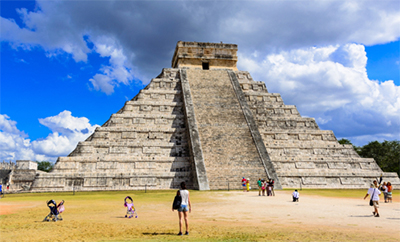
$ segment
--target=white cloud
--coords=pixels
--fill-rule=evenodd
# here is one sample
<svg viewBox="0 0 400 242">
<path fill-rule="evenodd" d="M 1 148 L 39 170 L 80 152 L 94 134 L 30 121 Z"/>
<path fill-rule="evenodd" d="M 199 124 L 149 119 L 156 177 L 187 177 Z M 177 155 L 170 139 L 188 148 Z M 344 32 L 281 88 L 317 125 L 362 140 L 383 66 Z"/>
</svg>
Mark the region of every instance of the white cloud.
<svg viewBox="0 0 400 242">
<path fill-rule="evenodd" d="M 333 129 L 338 136 L 351 135 L 398 134 L 399 96 L 399 87 L 389 80 L 382 83 L 369 79 L 365 69 L 366 57 L 363 45 L 383 44 L 400 39 L 400 11 L 397 1 L 361 1 L 357 0 L 341 1 L 332 0 L 298 1 L 117 1 L 54 1 L 38 0 L 32 13 L 23 8 L 18 10 L 23 24 L 17 24 L 14 20 L 1 17 L 0 39 L 16 48 L 21 47 L 27 51 L 39 47 L 45 50 L 48 57 L 62 54 L 79 62 L 91 62 L 90 55 L 103 57 L 109 61 L 90 74 L 87 80 L 89 88 L 111 95 L 118 85 L 130 85 L 139 79 L 146 83 L 160 72 L 161 68 L 169 66 L 174 47 L 178 40 L 234 43 L 239 45 L 239 65 L 243 70 L 247 70 L 258 80 L 265 80 L 270 91 L 281 93 L 286 103 L 297 104 L 302 114 L 306 116 L 315 117 L 321 126 Z M 51 143 L 62 142 L 66 134 L 56 131 L 48 138 L 49 144 L 43 143 L 42 151 L 51 150 Z M 79 81 L 77 73 L 70 73 L 75 78 Z"/>
<path fill-rule="evenodd" d="M 224 41 L 238 44 L 243 54 L 256 53 L 261 57 L 279 50 L 301 49 L 311 46 L 344 45 L 348 43 L 359 43 L 369 45 L 386 43 L 397 40 L 400 36 L 400 10 L 396 1 L 338 1 L 334 0 L 320 1 L 236 1 L 230 2 L 188 1 L 169 1 L 165 2 L 143 1 L 54 1 L 38 0 L 34 11 L 30 12 L 25 9 L 17 9 L 23 22 L 20 27 L 14 20 L 1 18 L 1 40 L 29 49 L 40 45 L 50 56 L 66 53 L 70 54 L 75 61 L 88 61 L 88 54 L 97 53 L 104 57 L 110 57 L 109 63 L 101 68 L 88 80 L 96 90 L 111 94 L 118 85 L 129 85 L 135 77 L 146 83 L 159 73 L 160 69 L 169 65 L 174 44 L 179 40 L 214 42 Z M 176 9 L 185 9 L 177 12 Z M 85 41 L 91 42 L 92 46 Z"/>
<path fill-rule="evenodd" d="M 240 56 L 240 69 L 249 70 L 255 80 L 264 81 L 269 91 L 280 93 L 286 104 L 295 104 L 303 116 L 314 117 L 322 128 L 335 130 L 336 135 L 340 137 L 356 137 L 361 136 L 371 138 L 371 136 L 400 139 L 400 87 L 395 85 L 391 80 L 380 82 L 368 79 L 366 68 L 367 59 L 365 50 L 363 45 L 355 44 L 347 44 L 342 46 L 335 46 L 304 48 L 267 55 L 262 62 L 255 61 L 253 56 Z M 358 137 L 358 141 L 364 140 Z"/>
<path fill-rule="evenodd" d="M 108 95 L 112 94 L 114 91 L 114 87 L 119 85 L 121 83 L 127 85 L 133 80 L 134 76 L 131 66 L 121 47 L 117 47 L 118 45 L 114 39 L 103 37 L 95 40 L 94 45 L 94 50 L 99 53 L 101 57 L 109 57 L 110 66 L 104 66 L 99 70 L 102 74 L 96 74 L 89 80 L 92 84 L 95 90 L 100 90 Z"/>
<path fill-rule="evenodd" d="M 73 117 L 70 111 L 63 111 L 57 115 L 38 120 L 41 124 L 49 128 L 52 132 L 45 138 L 32 141 L 21 131 L 20 132 L 16 126 L 16 122 L 12 120 L 6 115 L 0 114 L 0 160 L 36 160 L 40 161 L 44 160 L 55 161 L 58 156 L 66 156 L 75 148 L 78 142 L 84 140 L 93 133 L 95 129 L 99 125 L 90 125 L 89 120 L 83 117 L 81 118 Z"/>
</svg>

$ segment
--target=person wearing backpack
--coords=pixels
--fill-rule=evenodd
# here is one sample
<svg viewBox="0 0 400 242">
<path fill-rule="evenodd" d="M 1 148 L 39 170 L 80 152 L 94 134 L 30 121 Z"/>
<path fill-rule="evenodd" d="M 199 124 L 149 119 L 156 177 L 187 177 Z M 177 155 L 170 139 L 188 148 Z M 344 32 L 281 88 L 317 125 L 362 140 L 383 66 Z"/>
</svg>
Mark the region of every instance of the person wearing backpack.
<svg viewBox="0 0 400 242">
<path fill-rule="evenodd" d="M 177 208 L 178 212 L 179 220 L 179 231 L 178 235 L 181 236 L 182 234 L 182 227 L 183 221 L 182 221 L 184 218 L 185 222 L 186 230 L 185 235 L 189 235 L 189 228 L 188 215 L 188 211 L 190 214 L 191 210 L 191 204 L 189 195 L 189 191 L 187 190 L 185 182 L 183 182 L 179 185 L 181 186 L 181 190 L 178 191 L 176 196 L 174 200 L 172 211 L 174 210 L 175 199 L 180 199 L 178 198 L 177 198 L 179 193 L 181 199 L 181 203 L 179 208 Z"/>
<path fill-rule="evenodd" d="M 180 208 L 182 199 L 180 195 L 180 191 L 178 190 L 173 202 L 172 207 L 172 211 L 177 210 Z"/>
</svg>

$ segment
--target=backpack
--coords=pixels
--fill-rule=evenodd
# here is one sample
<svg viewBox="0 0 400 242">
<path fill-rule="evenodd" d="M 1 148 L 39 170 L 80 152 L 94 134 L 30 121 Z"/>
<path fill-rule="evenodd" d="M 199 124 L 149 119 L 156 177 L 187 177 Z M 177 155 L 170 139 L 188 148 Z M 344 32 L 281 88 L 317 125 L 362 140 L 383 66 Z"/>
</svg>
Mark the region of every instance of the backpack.
<svg viewBox="0 0 400 242">
<path fill-rule="evenodd" d="M 172 207 L 174 210 L 179 209 L 181 205 L 182 199 L 180 195 L 176 195 L 173 202 Z"/>
</svg>

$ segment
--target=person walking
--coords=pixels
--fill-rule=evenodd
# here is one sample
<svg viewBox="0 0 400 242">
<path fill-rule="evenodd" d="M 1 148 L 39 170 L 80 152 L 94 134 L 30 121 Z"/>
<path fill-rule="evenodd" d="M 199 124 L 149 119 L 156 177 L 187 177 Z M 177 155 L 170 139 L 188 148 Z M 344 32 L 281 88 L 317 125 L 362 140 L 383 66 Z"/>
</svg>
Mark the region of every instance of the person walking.
<svg viewBox="0 0 400 242">
<path fill-rule="evenodd" d="M 188 211 L 190 214 L 191 210 L 191 204 L 189 195 L 189 191 L 187 190 L 185 182 L 181 182 L 180 187 L 181 185 L 181 190 L 179 190 L 179 193 L 181 197 L 181 205 L 179 209 L 178 208 L 179 224 L 179 231 L 178 235 L 180 236 L 182 235 L 182 231 L 183 219 L 185 220 L 185 224 L 186 230 L 185 235 L 189 235 L 189 228 L 188 215 Z"/>
<path fill-rule="evenodd" d="M 371 184 L 369 189 L 367 193 L 364 198 L 364 200 L 369 196 L 367 195 L 371 195 L 371 197 L 372 203 L 374 207 L 374 211 L 373 213 L 375 217 L 380 217 L 379 214 L 378 210 L 379 206 L 379 197 L 381 193 L 378 188 L 376 188 L 375 184 Z"/>
<path fill-rule="evenodd" d="M 250 180 L 251 179 L 247 178 L 246 183 L 246 189 L 248 193 L 250 189 Z"/>
</svg>

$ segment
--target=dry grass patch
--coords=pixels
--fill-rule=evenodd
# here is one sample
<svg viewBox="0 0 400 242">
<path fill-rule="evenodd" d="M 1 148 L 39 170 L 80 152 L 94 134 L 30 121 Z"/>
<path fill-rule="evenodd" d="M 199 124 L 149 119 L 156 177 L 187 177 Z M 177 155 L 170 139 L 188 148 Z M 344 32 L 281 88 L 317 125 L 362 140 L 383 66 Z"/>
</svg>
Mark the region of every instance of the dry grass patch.
<svg viewBox="0 0 400 242">
<path fill-rule="evenodd" d="M 6 198 L 0 200 L 0 229 L 2 241 L 343 241 L 374 241 L 378 239 L 386 241 L 399 241 L 400 235 L 393 233 L 400 223 L 400 207 L 394 203 L 386 208 L 399 211 L 391 220 L 386 215 L 380 218 L 384 227 L 391 226 L 389 235 L 384 228 L 371 227 L 368 223 L 375 222 L 370 216 L 370 208 L 362 201 L 348 198 L 347 193 L 359 196 L 358 192 L 363 196 L 365 191 L 347 191 L 342 194 L 345 198 L 339 198 L 336 190 L 325 191 L 317 190 L 301 191 L 301 203 L 290 203 L 290 191 L 277 191 L 276 197 L 258 197 L 256 192 L 245 193 L 237 191 L 209 191 L 205 192 L 191 191 L 191 198 L 193 205 L 193 211 L 190 215 L 190 236 L 177 237 L 178 227 L 177 212 L 171 212 L 171 206 L 175 191 L 170 191 L 140 191 L 96 192 L 60 193 L 24 194 L 6 195 Z M 64 220 L 57 222 L 41 222 L 49 212 L 45 202 L 50 199 L 65 200 Z M 123 199 L 128 195 L 133 198 L 139 217 L 130 219 L 124 218 L 126 210 L 123 205 Z M 331 196 L 345 206 L 349 206 L 349 211 L 356 211 L 350 215 L 345 213 L 340 216 L 328 209 L 327 203 L 332 201 Z M 319 203 L 327 207 L 315 208 Z M 332 208 L 336 210 L 334 201 Z"/>
</svg>

